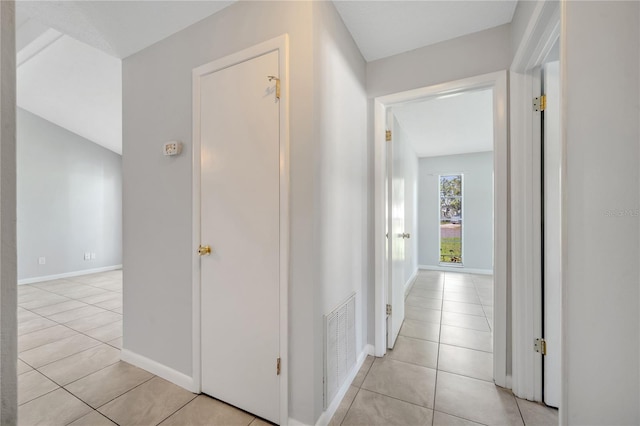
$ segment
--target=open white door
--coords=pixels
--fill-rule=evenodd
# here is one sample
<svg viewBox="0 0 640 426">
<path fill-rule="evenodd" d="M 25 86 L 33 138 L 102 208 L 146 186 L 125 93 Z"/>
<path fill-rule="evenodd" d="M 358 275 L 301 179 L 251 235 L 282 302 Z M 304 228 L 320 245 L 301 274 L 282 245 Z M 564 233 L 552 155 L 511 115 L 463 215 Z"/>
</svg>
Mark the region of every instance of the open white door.
<svg viewBox="0 0 640 426">
<path fill-rule="evenodd" d="M 544 272 L 544 314 L 543 335 L 546 342 L 547 354 L 543 358 L 543 399 L 548 406 L 559 407 L 561 397 L 560 380 L 561 352 L 561 279 L 562 275 L 561 264 L 561 153 L 559 66 L 559 61 L 546 63 L 543 69 L 544 92 L 546 96 L 546 107 L 543 113 L 543 138 L 544 184 L 543 188 L 544 212 L 544 245 L 543 250 Z"/>
<path fill-rule="evenodd" d="M 404 319 L 404 290 L 405 210 L 405 185 L 403 172 L 405 166 L 404 151 L 399 143 L 395 143 L 392 137 L 388 144 L 387 164 L 388 164 L 387 181 L 387 205 L 389 265 L 388 295 L 387 324 L 387 348 L 393 348 Z M 392 114 L 388 110 L 388 128 L 394 133 L 394 122 Z"/>
<path fill-rule="evenodd" d="M 201 254 L 205 254 L 201 259 L 201 362 L 202 392 L 276 423 L 280 423 L 280 331 L 280 268 L 281 256 L 280 233 L 280 103 L 277 99 L 276 81 L 267 76 L 279 76 L 279 52 L 271 51 L 204 74 L 199 79 L 199 134 L 201 145 Z M 210 246 L 211 253 L 206 255 L 206 246 Z"/>
</svg>

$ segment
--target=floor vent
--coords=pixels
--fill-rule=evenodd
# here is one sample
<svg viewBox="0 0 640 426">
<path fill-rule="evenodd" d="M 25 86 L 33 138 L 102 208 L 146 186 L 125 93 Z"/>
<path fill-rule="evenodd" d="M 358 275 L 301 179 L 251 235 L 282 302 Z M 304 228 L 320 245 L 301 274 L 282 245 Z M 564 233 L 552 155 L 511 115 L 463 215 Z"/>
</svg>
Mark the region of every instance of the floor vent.
<svg viewBox="0 0 640 426">
<path fill-rule="evenodd" d="M 355 339 L 355 293 L 349 297 L 349 298 L 330 313 L 324 317 L 325 321 L 325 353 L 324 386 L 324 408 L 326 409 L 333 399 L 356 362 Z"/>
</svg>

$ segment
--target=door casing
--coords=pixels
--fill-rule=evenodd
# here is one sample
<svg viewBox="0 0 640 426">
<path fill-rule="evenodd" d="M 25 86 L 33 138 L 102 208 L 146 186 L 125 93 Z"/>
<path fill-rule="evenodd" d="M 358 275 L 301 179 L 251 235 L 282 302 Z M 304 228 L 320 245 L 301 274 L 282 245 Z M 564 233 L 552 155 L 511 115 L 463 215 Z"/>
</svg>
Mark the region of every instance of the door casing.
<svg viewBox="0 0 640 426">
<path fill-rule="evenodd" d="M 279 271 L 280 313 L 279 324 L 281 369 L 280 378 L 280 424 L 288 424 L 288 295 L 289 273 L 289 236 L 290 222 L 289 218 L 290 166 L 289 154 L 290 150 L 289 131 L 289 46 L 288 33 L 195 68 L 192 72 L 193 115 L 192 190 L 192 221 L 193 225 L 192 234 L 192 362 L 193 387 L 192 392 L 201 393 L 201 290 L 200 257 L 197 252 L 200 241 L 201 202 L 200 198 L 201 186 L 200 182 L 201 170 L 200 113 L 200 77 L 211 73 L 274 51 L 279 51 L 280 87 L 280 150 L 279 154 L 280 166 L 280 260 Z"/>
<path fill-rule="evenodd" d="M 493 88 L 494 130 L 494 304 L 494 379 L 499 386 L 506 387 L 510 385 L 507 379 L 507 317 L 508 219 L 508 187 L 507 98 L 507 71 L 501 71 L 374 98 L 374 246 L 375 282 L 374 305 L 375 355 L 379 357 L 386 353 L 386 295 L 388 291 L 388 266 L 386 256 L 386 199 L 385 194 L 386 150 L 385 132 L 387 108 L 400 103 L 483 88 Z"/>
<path fill-rule="evenodd" d="M 560 36 L 561 18 L 561 6 L 559 2 L 537 2 L 510 69 L 510 117 L 511 199 L 512 213 L 511 246 L 512 304 L 512 344 L 513 348 L 512 367 L 512 388 L 515 396 L 536 401 L 542 401 L 542 358 L 532 347 L 532 341 L 542 335 L 542 275 L 541 222 L 540 153 L 539 145 L 541 134 L 540 118 L 532 108 L 533 99 L 541 95 L 540 67 Z M 561 403 L 559 409 L 560 424 L 565 424 L 563 407 L 566 396 L 561 382 Z M 566 240 L 563 234 L 561 240 L 561 265 L 566 258 Z M 564 151 L 561 160 L 563 172 L 560 176 L 560 186 L 564 188 Z M 561 227 L 564 233 L 566 217 L 561 217 Z M 565 194 L 561 193 L 562 203 Z"/>
</svg>

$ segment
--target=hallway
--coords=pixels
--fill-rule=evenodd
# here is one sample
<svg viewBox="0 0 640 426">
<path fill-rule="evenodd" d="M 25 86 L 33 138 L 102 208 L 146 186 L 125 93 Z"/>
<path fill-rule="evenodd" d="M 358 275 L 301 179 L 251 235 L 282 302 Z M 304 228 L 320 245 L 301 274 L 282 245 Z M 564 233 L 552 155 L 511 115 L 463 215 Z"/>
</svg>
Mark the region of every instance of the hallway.
<svg viewBox="0 0 640 426">
<path fill-rule="evenodd" d="M 557 410 L 514 397 L 511 392 L 495 386 L 492 381 L 493 373 L 492 337 L 493 319 L 493 282 L 490 276 L 446 272 L 420 271 L 405 301 L 405 320 L 394 348 L 383 359 L 368 356 L 331 421 L 331 425 L 470 425 L 478 424 L 495 425 L 558 425 Z"/>
</svg>

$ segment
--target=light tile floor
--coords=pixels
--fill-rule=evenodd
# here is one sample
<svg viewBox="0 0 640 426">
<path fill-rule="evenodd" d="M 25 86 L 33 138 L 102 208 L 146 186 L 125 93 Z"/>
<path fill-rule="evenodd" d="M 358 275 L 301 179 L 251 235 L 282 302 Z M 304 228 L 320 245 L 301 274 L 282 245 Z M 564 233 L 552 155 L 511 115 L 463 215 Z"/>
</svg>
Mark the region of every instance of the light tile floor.
<svg viewBox="0 0 640 426">
<path fill-rule="evenodd" d="M 383 358 L 368 357 L 356 377 L 329 425 L 399 425 L 403 426 L 426 425 L 558 425 L 557 410 L 514 397 L 510 391 L 495 386 L 492 380 L 493 279 L 489 276 L 421 271 L 405 301 L 405 320 L 394 348 Z"/>
<path fill-rule="evenodd" d="M 18 425 L 86 425 L 90 426 L 113 425 L 269 425 L 263 420 L 207 396 L 193 394 L 167 381 L 119 360 L 122 341 L 122 270 L 18 286 L 18 344 L 19 348 L 18 381 Z"/>
</svg>

